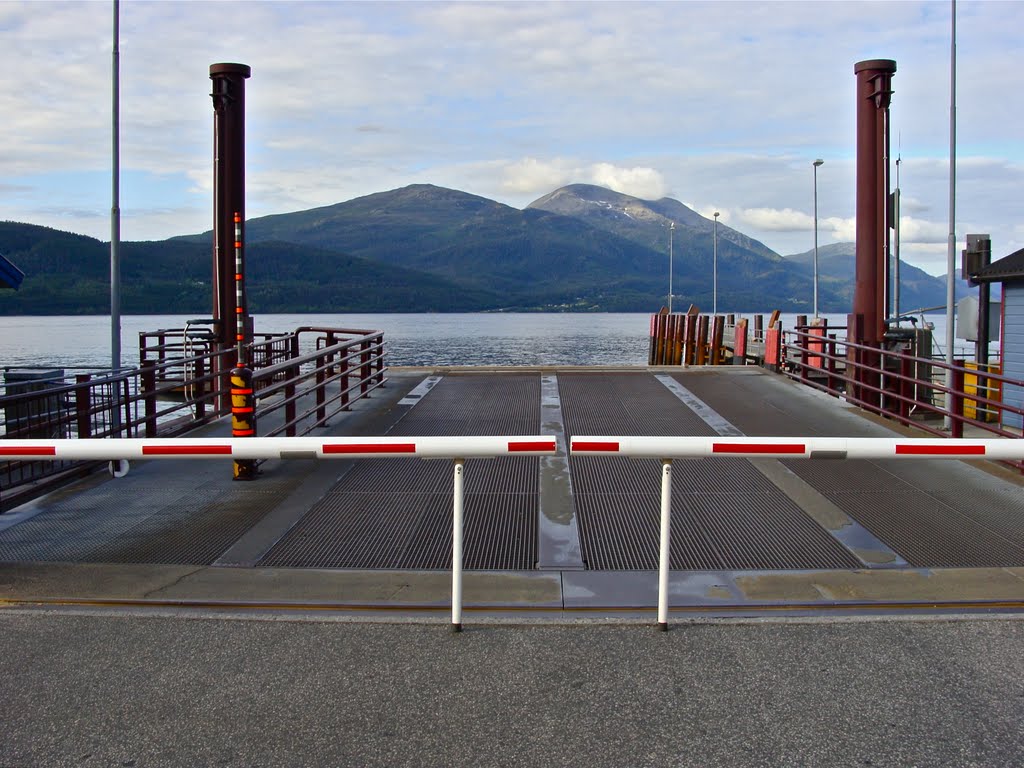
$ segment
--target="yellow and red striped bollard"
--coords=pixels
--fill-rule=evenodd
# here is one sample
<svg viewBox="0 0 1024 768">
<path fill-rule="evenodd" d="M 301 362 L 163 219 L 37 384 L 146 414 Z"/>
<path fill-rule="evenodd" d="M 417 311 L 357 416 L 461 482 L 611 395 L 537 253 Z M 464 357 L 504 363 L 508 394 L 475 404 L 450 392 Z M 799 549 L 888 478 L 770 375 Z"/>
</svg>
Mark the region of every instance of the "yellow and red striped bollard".
<svg viewBox="0 0 1024 768">
<path fill-rule="evenodd" d="M 253 386 L 253 372 L 242 364 L 230 372 L 232 412 L 232 433 L 234 437 L 256 437 L 255 400 Z M 233 479 L 238 480 L 254 480 L 257 475 L 256 461 L 249 459 L 235 459 L 233 463 Z"/>
</svg>

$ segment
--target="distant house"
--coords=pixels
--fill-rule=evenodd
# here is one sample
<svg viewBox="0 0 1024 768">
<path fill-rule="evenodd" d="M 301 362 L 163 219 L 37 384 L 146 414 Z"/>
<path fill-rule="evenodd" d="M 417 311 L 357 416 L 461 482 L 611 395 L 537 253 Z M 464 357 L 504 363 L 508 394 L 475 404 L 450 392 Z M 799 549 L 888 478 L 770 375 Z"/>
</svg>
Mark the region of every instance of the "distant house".
<svg viewBox="0 0 1024 768">
<path fill-rule="evenodd" d="M 972 276 L 976 282 L 1002 283 L 1002 334 L 1000 342 L 1003 374 L 1018 381 L 1024 381 L 1024 248 L 986 266 Z M 1003 402 L 1020 408 L 1024 402 L 1024 386 L 1004 386 Z M 1003 412 L 1003 426 L 1024 429 L 1021 415 Z"/>
</svg>

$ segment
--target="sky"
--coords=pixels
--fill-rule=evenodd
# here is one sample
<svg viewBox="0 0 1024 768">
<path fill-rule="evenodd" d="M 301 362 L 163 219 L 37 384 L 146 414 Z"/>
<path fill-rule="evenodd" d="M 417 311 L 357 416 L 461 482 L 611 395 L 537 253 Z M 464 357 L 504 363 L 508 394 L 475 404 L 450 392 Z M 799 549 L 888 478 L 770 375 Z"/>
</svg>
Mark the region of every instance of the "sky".
<svg viewBox="0 0 1024 768">
<path fill-rule="evenodd" d="M 212 229 L 213 115 L 208 66 L 220 62 L 247 63 L 246 205 L 248 218 L 324 206 L 420 182 L 458 189 L 520 208 L 567 183 L 594 183 L 645 199 L 675 198 L 786 255 L 814 248 L 814 159 L 825 160 L 817 171 L 818 245 L 855 240 L 855 62 L 893 58 L 892 145 L 900 160 L 902 257 L 932 274 L 945 274 L 949 225 L 951 2 L 500 2 L 334 2 L 123 0 L 120 4 L 121 238 L 153 241 Z M 112 144 L 111 117 L 113 2 L 0 1 L 0 220 L 22 221 L 110 240 Z M 960 2 L 956 4 L 957 69 L 955 226 L 958 263 L 966 232 L 991 234 L 994 259 L 1024 246 L 1024 1 Z"/>
</svg>

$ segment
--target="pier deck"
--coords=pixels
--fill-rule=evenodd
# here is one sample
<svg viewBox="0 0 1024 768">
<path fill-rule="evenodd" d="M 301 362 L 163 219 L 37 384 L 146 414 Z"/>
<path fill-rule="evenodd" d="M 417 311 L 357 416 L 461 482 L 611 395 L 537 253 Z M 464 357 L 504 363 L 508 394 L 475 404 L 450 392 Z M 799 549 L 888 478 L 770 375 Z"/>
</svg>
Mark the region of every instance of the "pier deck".
<svg viewBox="0 0 1024 768">
<path fill-rule="evenodd" d="M 893 426 L 871 419 L 841 402 L 755 368 L 703 369 L 391 370 L 388 386 L 324 429 L 323 434 L 408 436 L 556 434 L 563 454 L 550 459 L 512 457 L 466 463 L 465 603 L 467 611 L 554 616 L 577 612 L 649 616 L 656 603 L 660 466 L 656 460 L 564 456 L 565 437 L 583 434 L 639 435 L 893 436 Z M 435 609 L 439 619 L 450 602 L 451 530 L 451 465 L 446 461 L 377 459 L 356 461 L 268 460 L 256 482 L 232 482 L 228 461 L 139 461 L 123 479 L 96 475 L 0 516 L 0 598 L 13 602 L 67 601 L 142 604 L 279 606 L 383 611 Z M 1024 606 L 1024 484 L 1019 476 L 994 464 L 951 461 L 828 461 L 712 459 L 677 461 L 673 489 L 672 610 L 729 614 L 765 611 L 898 611 L 924 605 L 941 610 L 1013 608 Z M 205 434 L 228 434 L 222 423 Z"/>
</svg>

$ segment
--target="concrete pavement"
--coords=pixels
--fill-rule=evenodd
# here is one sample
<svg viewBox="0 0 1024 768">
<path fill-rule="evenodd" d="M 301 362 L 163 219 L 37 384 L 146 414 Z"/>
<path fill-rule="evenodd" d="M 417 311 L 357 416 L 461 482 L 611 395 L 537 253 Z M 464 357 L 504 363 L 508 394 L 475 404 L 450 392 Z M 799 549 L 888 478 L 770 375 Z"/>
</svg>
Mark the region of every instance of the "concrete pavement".
<svg viewBox="0 0 1024 768">
<path fill-rule="evenodd" d="M 0 657 L 0 766 L 571 766 L 1016 766 L 1024 753 L 1024 622 L 1006 619 L 705 622 L 680 625 L 668 634 L 633 625 L 486 625 L 454 636 L 441 626 L 335 621 L 299 616 L 264 620 L 243 614 L 195 614 L 10 609 L 0 612 L 4 649 Z"/>
</svg>

